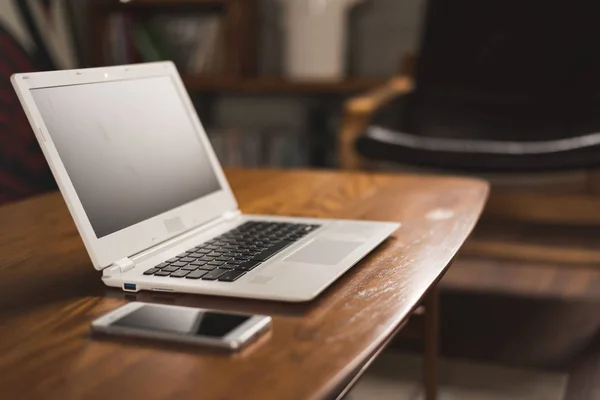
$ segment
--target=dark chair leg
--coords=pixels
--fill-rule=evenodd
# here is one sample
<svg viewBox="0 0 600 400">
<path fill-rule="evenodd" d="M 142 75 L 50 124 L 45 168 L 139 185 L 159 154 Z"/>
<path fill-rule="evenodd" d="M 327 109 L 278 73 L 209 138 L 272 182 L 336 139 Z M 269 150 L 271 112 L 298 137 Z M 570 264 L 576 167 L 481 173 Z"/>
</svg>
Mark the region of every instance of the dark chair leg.
<svg viewBox="0 0 600 400">
<path fill-rule="evenodd" d="M 426 400 L 437 400 L 438 379 L 439 331 L 439 291 L 436 283 L 429 291 L 426 296 L 424 303 L 425 307 L 424 324 L 424 336 L 425 340 L 424 347 L 423 380 Z"/>
</svg>

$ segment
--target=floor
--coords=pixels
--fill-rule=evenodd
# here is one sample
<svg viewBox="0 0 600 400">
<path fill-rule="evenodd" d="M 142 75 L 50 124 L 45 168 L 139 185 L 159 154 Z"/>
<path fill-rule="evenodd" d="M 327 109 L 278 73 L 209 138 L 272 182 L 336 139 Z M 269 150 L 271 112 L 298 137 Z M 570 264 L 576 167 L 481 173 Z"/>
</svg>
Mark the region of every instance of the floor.
<svg viewBox="0 0 600 400">
<path fill-rule="evenodd" d="M 439 396 L 440 400 L 562 400 L 566 389 L 568 378 L 564 373 L 534 371 L 520 368 L 496 366 L 487 364 L 446 359 L 440 362 L 440 379 Z M 420 375 L 422 360 L 419 356 L 386 349 L 375 361 L 346 398 L 348 400 L 390 400 L 394 399 L 413 400 L 423 400 L 424 396 Z"/>
<path fill-rule="evenodd" d="M 569 381 L 564 400 L 600 400 L 600 307 L 600 266 L 573 266 L 506 261 L 490 261 L 459 256 L 442 281 L 441 318 L 441 350 L 444 357 L 466 359 L 485 363 L 550 372 L 565 372 L 569 374 Z M 415 350 L 415 343 L 399 343 L 394 345 L 405 350 Z"/>
</svg>

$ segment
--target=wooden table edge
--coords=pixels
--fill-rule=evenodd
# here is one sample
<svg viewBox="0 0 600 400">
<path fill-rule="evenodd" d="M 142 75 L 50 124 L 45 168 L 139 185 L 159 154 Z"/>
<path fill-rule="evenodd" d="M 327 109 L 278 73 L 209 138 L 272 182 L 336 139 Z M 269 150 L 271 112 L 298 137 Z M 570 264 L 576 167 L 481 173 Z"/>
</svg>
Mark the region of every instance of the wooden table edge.
<svg viewBox="0 0 600 400">
<path fill-rule="evenodd" d="M 367 349 L 361 353 L 352 364 L 347 365 L 341 372 L 336 375 L 335 379 L 318 392 L 314 399 L 341 399 L 352 389 L 373 362 L 377 357 L 406 325 L 409 321 L 413 313 L 430 293 L 439 283 L 456 258 L 456 254 L 437 278 L 427 289 L 418 301 L 416 301 L 409 313 L 387 332 L 381 334 L 382 340 L 373 342 L 373 349 Z M 363 353 L 366 356 L 362 357 Z"/>
</svg>

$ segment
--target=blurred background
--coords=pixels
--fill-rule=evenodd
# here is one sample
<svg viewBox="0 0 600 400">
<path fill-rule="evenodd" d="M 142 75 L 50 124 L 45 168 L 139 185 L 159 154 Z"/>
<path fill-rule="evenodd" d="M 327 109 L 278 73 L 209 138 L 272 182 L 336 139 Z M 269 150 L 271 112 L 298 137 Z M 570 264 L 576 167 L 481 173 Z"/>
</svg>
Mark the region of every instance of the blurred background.
<svg viewBox="0 0 600 400">
<path fill-rule="evenodd" d="M 326 2 L 273 0 L 144 0 L 138 1 L 69 0 L 33 1 L 5 1 L 0 4 L 0 28 L 6 43 L 2 44 L 0 60 L 7 65 L 0 88 L 12 97 L 7 80 L 9 72 L 114 65 L 172 59 L 176 63 L 224 166 L 315 167 L 331 167 L 337 164 L 336 137 L 344 99 L 383 83 L 397 72 L 401 56 L 414 49 L 418 34 L 422 1 L 377 0 L 354 4 L 340 4 L 333 7 Z M 22 64 L 18 63 L 21 56 L 27 60 Z M 291 63 L 299 60 L 297 69 Z M 332 36 L 329 43 L 322 38 Z"/>
<path fill-rule="evenodd" d="M 493 188 L 483 219 L 442 282 L 442 351 L 443 355 L 560 374 L 549 375 L 490 369 L 486 377 L 464 378 L 458 386 L 489 380 L 488 398 L 600 399 L 600 318 L 597 301 L 600 296 L 600 173 L 600 53 L 597 42 L 600 37 L 600 3 L 559 0 L 503 1 L 459 0 L 5 0 L 0 3 L 0 205 L 55 189 L 54 182 L 9 82 L 11 73 L 174 60 L 221 162 L 226 167 L 313 168 L 472 175 L 489 179 Z M 509 377 L 528 390 L 508 395 L 493 383 Z M 461 376 L 476 374 L 472 369 L 452 365 L 447 368 Z M 415 344 L 404 340 L 398 347 L 412 350 Z"/>
</svg>

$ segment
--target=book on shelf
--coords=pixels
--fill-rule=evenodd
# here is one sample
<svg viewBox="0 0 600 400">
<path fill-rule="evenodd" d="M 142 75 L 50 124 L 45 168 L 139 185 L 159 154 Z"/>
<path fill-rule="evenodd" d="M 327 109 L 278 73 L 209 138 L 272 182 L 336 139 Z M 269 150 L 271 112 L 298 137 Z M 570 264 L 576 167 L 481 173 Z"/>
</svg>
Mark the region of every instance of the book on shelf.
<svg viewBox="0 0 600 400">
<path fill-rule="evenodd" d="M 201 22 L 196 25 L 197 33 L 195 38 L 199 38 L 191 47 L 192 50 L 189 55 L 189 59 L 186 64 L 187 70 L 196 73 L 218 73 L 222 67 L 223 47 L 223 43 L 222 20 L 218 17 L 213 16 L 204 18 Z"/>
<path fill-rule="evenodd" d="M 110 16 L 108 21 L 107 38 L 108 48 L 106 52 L 107 57 L 113 64 L 125 64 L 139 62 L 151 62 L 165 60 L 172 60 L 177 66 L 181 73 L 196 75 L 204 74 L 208 75 L 220 73 L 224 64 L 224 39 L 223 18 L 219 15 L 162 15 L 141 19 L 137 19 L 129 15 L 117 13 Z"/>
<path fill-rule="evenodd" d="M 167 58 L 157 44 L 152 31 L 144 24 L 136 24 L 133 30 L 133 34 L 136 46 L 144 62 L 151 62 L 164 60 Z"/>
</svg>

